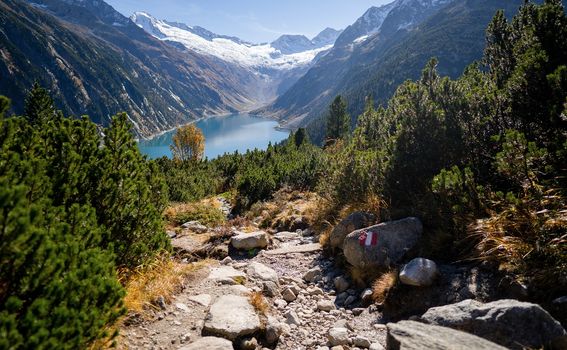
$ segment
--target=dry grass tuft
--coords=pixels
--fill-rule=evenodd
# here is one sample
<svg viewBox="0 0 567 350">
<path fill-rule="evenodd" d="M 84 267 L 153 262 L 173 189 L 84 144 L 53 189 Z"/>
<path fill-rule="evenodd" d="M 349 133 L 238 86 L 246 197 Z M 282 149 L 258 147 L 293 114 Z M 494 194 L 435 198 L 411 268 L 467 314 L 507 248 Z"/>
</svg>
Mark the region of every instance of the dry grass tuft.
<svg viewBox="0 0 567 350">
<path fill-rule="evenodd" d="M 372 288 L 373 292 L 372 299 L 377 303 L 384 303 L 393 287 L 396 285 L 398 278 L 398 270 L 394 269 L 385 273 L 373 282 Z"/>
<path fill-rule="evenodd" d="M 157 308 L 154 304 L 158 297 L 163 296 L 165 300 L 169 303 L 173 295 L 177 292 L 182 289 L 184 285 L 191 275 L 200 269 L 212 263 L 212 260 L 204 260 L 190 264 L 184 264 L 174 261 L 168 255 L 163 255 L 148 266 L 139 267 L 137 270 L 130 274 L 129 280 L 125 284 L 127 294 L 124 300 L 125 307 L 131 311 L 142 312 L 148 308 Z"/>
<path fill-rule="evenodd" d="M 532 289 L 539 295 L 545 298 L 551 298 L 562 294 L 567 286 L 566 278 L 567 264 L 567 213 L 565 205 L 567 198 L 558 190 L 549 190 L 539 196 L 527 196 L 519 199 L 517 203 L 504 205 L 498 212 L 493 212 L 489 218 L 476 221 L 469 229 L 469 235 L 478 242 L 476 251 L 478 259 L 489 260 L 499 263 L 500 269 L 514 274 L 520 278 L 531 280 Z"/>
<path fill-rule="evenodd" d="M 209 227 L 214 227 L 225 223 L 226 217 L 220 209 L 220 205 L 218 202 L 211 199 L 207 199 L 200 202 L 194 203 L 175 203 L 170 205 L 164 212 L 164 216 L 170 227 L 175 227 L 189 221 L 199 221 L 200 223 Z"/>
<path fill-rule="evenodd" d="M 246 214 L 246 218 L 253 220 L 260 219 L 260 227 L 267 228 L 288 228 L 292 226 L 295 219 L 302 216 L 304 222 L 310 225 L 314 223 L 314 215 L 316 207 L 320 197 L 316 194 L 312 192 L 304 192 L 292 190 L 288 188 L 283 188 L 274 194 L 272 200 L 265 202 L 259 202 L 254 204 Z"/>
<path fill-rule="evenodd" d="M 261 292 L 257 291 L 251 293 L 249 299 L 251 304 L 260 315 L 266 315 L 267 312 L 269 308 L 269 306 Z"/>
</svg>

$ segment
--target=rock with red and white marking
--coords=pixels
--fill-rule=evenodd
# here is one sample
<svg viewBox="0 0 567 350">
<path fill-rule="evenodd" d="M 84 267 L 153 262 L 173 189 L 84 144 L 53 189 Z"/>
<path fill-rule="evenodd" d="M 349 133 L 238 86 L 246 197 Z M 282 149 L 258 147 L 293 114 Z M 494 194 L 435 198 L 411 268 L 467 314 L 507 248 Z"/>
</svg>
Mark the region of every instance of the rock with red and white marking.
<svg viewBox="0 0 567 350">
<path fill-rule="evenodd" d="M 352 265 L 361 268 L 374 268 L 387 267 L 393 263 L 398 263 L 403 257 L 407 251 L 415 246 L 421 237 L 423 232 L 423 226 L 419 219 L 414 217 L 410 217 L 402 220 L 387 222 L 372 226 L 352 232 L 345 238 L 343 249 L 346 260 Z"/>
</svg>

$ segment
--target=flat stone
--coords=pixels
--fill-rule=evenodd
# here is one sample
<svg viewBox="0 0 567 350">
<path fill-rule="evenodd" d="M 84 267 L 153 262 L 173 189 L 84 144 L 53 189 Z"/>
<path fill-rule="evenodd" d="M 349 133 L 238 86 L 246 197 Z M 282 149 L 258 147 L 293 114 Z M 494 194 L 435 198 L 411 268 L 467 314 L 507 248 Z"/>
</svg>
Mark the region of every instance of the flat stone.
<svg viewBox="0 0 567 350">
<path fill-rule="evenodd" d="M 207 294 L 199 294 L 201 295 L 191 296 L 188 299 L 191 301 L 201 305 L 207 307 L 211 304 L 212 299 L 211 295 Z"/>
<path fill-rule="evenodd" d="M 264 254 L 269 255 L 283 255 L 297 253 L 309 253 L 318 251 L 322 250 L 322 246 L 318 243 L 313 243 L 309 244 L 306 244 L 293 246 L 289 246 L 278 249 L 270 250 L 265 251 Z"/>
<path fill-rule="evenodd" d="M 185 312 L 189 312 L 189 310 L 188 306 L 182 303 L 176 303 L 175 305 L 177 309 L 181 310 Z"/>
<path fill-rule="evenodd" d="M 205 321 L 203 329 L 203 334 L 220 336 L 230 340 L 234 340 L 239 337 L 252 334 L 259 330 L 261 326 L 260 319 L 254 308 L 250 303 L 247 297 L 232 295 L 224 295 L 219 298 L 211 307 Z"/>
<path fill-rule="evenodd" d="M 467 350 L 471 349 L 480 350 L 504 350 L 505 348 L 482 338 L 463 332 L 444 327 L 436 326 L 413 321 L 401 321 L 397 323 L 387 323 L 388 330 L 386 346 L 388 350 L 417 350 L 428 349 Z"/>
<path fill-rule="evenodd" d="M 192 343 L 179 348 L 179 350 L 201 350 L 205 349 L 210 350 L 234 350 L 233 346 L 231 341 L 222 338 L 214 337 L 204 337 Z"/>
<path fill-rule="evenodd" d="M 278 276 L 275 270 L 263 264 L 256 262 L 251 262 L 247 268 L 247 273 L 250 278 L 253 279 L 264 282 L 269 281 L 279 285 Z"/>
<path fill-rule="evenodd" d="M 207 279 L 221 282 L 225 282 L 222 284 L 238 284 L 239 281 L 246 281 L 246 274 L 236 269 L 231 266 L 220 266 L 222 267 L 212 268 L 207 278 Z M 232 281 L 232 283 L 229 282 Z"/>
</svg>

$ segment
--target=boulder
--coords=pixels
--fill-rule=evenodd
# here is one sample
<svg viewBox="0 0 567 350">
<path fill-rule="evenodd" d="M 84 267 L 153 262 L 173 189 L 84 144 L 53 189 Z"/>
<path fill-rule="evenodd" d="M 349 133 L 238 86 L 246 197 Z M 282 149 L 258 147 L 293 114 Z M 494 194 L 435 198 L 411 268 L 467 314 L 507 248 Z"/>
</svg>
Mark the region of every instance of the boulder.
<svg viewBox="0 0 567 350">
<path fill-rule="evenodd" d="M 188 345 L 182 347 L 178 350 L 200 350 L 204 349 L 211 350 L 234 350 L 233 346 L 231 341 L 222 338 L 212 337 L 204 337 Z"/>
<path fill-rule="evenodd" d="M 231 340 L 235 340 L 236 338 L 252 334 L 259 330 L 261 326 L 260 319 L 254 308 L 249 302 L 249 298 L 243 296 L 229 295 L 224 295 L 219 298 L 211 307 L 206 317 L 203 329 L 203 334 L 219 336 Z"/>
<path fill-rule="evenodd" d="M 196 221 L 190 221 L 188 222 L 183 224 L 182 227 L 182 228 L 187 229 L 196 233 L 204 233 L 208 231 L 208 227 L 201 224 L 200 222 Z"/>
<path fill-rule="evenodd" d="M 506 299 L 484 304 L 473 300 L 466 300 L 459 303 L 429 309 L 421 318 L 423 322 L 458 329 L 478 336 L 512 349 L 535 348 L 542 348 L 553 340 L 566 334 L 565 329 L 546 311 L 538 305 L 509 299 Z"/>
<path fill-rule="evenodd" d="M 468 350 L 472 349 L 479 350 L 504 350 L 505 348 L 482 338 L 467 333 L 444 327 L 425 324 L 413 321 L 400 321 L 400 322 L 387 324 L 387 331 L 386 348 L 389 350 L 420 350 L 424 349 L 453 350 Z"/>
<path fill-rule="evenodd" d="M 403 284 L 420 287 L 424 286 L 428 286 L 432 285 L 435 279 L 439 273 L 437 266 L 434 261 L 422 258 L 415 258 L 405 265 L 401 271 L 399 275 L 400 280 Z"/>
<path fill-rule="evenodd" d="M 333 248 L 341 248 L 342 250 L 344 240 L 347 235 L 356 230 L 367 227 L 371 225 L 376 222 L 376 215 L 364 212 L 354 212 L 337 224 L 331 233 L 330 238 L 330 246 Z"/>
<path fill-rule="evenodd" d="M 262 249 L 268 247 L 268 237 L 266 232 L 262 231 L 256 231 L 258 232 L 246 233 L 239 233 L 231 238 L 231 245 L 235 248 L 241 250 Z"/>
<path fill-rule="evenodd" d="M 352 265 L 359 268 L 379 268 L 388 267 L 392 264 L 399 263 L 408 250 L 414 247 L 422 236 L 423 228 L 420 220 L 414 217 L 410 217 L 402 220 L 387 222 L 355 231 L 347 235 L 343 245 L 343 249 L 346 260 Z"/>
<path fill-rule="evenodd" d="M 275 270 L 263 264 L 256 262 L 251 262 L 247 268 L 247 273 L 250 278 L 262 282 L 268 282 L 266 281 L 272 282 L 277 285 L 279 285 L 278 276 Z"/>
</svg>

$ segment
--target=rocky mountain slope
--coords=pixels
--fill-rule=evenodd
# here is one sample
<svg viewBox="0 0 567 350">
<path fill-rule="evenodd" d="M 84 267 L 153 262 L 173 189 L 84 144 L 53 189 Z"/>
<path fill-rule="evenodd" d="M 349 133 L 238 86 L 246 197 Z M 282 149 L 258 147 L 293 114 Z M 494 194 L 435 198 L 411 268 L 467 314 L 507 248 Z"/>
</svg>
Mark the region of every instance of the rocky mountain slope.
<svg viewBox="0 0 567 350">
<path fill-rule="evenodd" d="M 365 97 L 371 94 L 378 103 L 385 102 L 399 84 L 405 80 L 417 78 L 425 64 L 432 56 L 440 60 L 439 72 L 452 76 L 460 74 L 466 65 L 481 57 L 484 44 L 484 30 L 497 9 L 503 8 L 511 16 L 519 6 L 522 1 L 450 0 L 431 1 L 427 0 L 397 0 L 387 5 L 371 8 L 339 36 L 333 49 L 313 66 L 300 80 L 268 107 L 258 112 L 278 116 L 281 121 L 291 126 L 303 126 L 324 115 L 332 98 L 339 94 L 345 95 L 350 105 L 350 113 L 356 116 L 362 109 Z M 321 129 L 318 125 L 313 130 Z"/>
<path fill-rule="evenodd" d="M 35 0 L 31 2 L 19 0 L 0 0 L 0 93 L 13 99 L 13 112 L 20 113 L 23 109 L 24 93 L 35 80 L 52 90 L 58 108 L 76 116 L 87 114 L 97 123 L 108 124 L 110 116 L 121 111 L 127 111 L 138 136 L 148 136 L 206 115 L 230 112 L 254 106 L 254 98 L 239 86 L 249 77 L 239 75 L 223 62 L 194 52 L 182 52 L 150 36 L 103 1 L 95 0 Z"/>
<path fill-rule="evenodd" d="M 131 16 L 131 20 L 148 33 L 160 40 L 189 51 L 216 58 L 231 66 L 233 70 L 238 71 L 240 75 L 250 77 L 241 83 L 242 89 L 255 92 L 258 103 L 267 103 L 284 92 L 304 74 L 310 66 L 326 53 L 330 49 L 341 32 L 330 28 L 325 29 L 311 40 L 302 35 L 283 35 L 272 43 L 256 44 L 249 43 L 237 38 L 213 33 L 201 27 L 160 20 L 145 12 L 136 12 Z"/>
</svg>

